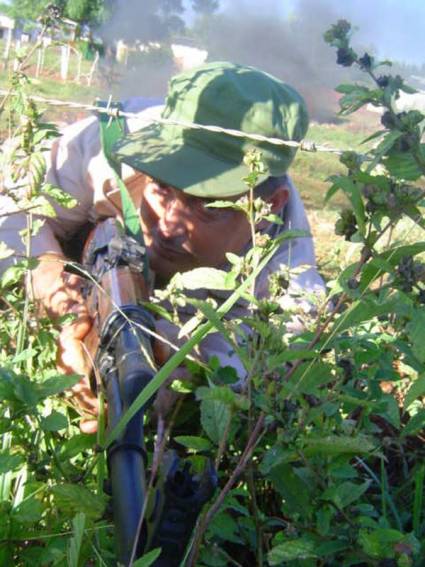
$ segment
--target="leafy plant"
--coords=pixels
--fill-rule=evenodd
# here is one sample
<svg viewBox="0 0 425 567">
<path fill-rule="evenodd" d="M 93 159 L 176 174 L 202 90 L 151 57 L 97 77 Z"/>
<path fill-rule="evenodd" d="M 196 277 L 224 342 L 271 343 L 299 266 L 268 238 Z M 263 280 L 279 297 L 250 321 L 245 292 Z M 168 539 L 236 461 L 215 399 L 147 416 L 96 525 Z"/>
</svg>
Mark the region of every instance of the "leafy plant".
<svg viewBox="0 0 425 567">
<path fill-rule="evenodd" d="M 409 233 L 399 233 L 399 224 L 423 228 L 424 116 L 416 111 L 398 112 L 395 104 L 401 91 L 411 91 L 401 78 L 377 72 L 383 65 L 367 54 L 359 56 L 350 44 L 351 25 L 341 20 L 324 35 L 336 49 L 340 65 L 356 65 L 365 72 L 365 84 L 341 85 L 341 113 L 346 115 L 370 103 L 383 108 L 382 129 L 371 137 L 376 145 L 364 153 L 344 152 L 340 159 L 347 172 L 332 176 L 327 199 L 344 192 L 351 207 L 342 213 L 335 230 L 357 250 L 352 262 L 328 286 L 328 298 L 302 297 L 288 285 L 295 273 L 286 267 L 270 278 L 270 297 L 259 301 L 254 294 L 256 277 L 284 239 L 304 236 L 296 232 L 281 233 L 280 241 L 267 238 L 257 232 L 259 223 L 277 221 L 253 190 L 265 168 L 257 152 L 246 156 L 248 197 L 235 203 L 215 202 L 212 207 L 236 207 L 247 215 L 252 231 L 252 247 L 246 256 L 228 255 L 229 271 L 202 268 L 174 278 L 166 290 L 160 290 L 153 310 L 181 324 L 187 342 L 158 373 L 119 425 L 103 444 L 111 442 L 137 407 L 145 403 L 184 361 L 190 381 L 175 380 L 171 386 L 179 400 L 165 430 L 146 424 L 147 451 L 155 475 L 159 447 L 170 445 L 186 455 L 195 470 L 202 470 L 207 458 L 214 462 L 221 482 L 214 499 L 203 509 L 185 565 L 220 566 L 232 565 L 345 566 L 421 566 L 425 552 L 423 439 L 425 378 L 422 332 L 425 318 L 425 242 L 408 242 Z M 31 244 L 38 218 L 27 224 L 27 259 L 3 275 L 0 320 L 0 510 L 0 563 L 6 565 L 114 565 L 113 537 L 103 480 L 106 474 L 103 454 L 94 437 L 79 433 L 78 417 L 65 392 L 79 377 L 57 375 L 55 368 L 57 332 L 48 320 L 38 318 L 17 278 L 31 269 Z M 24 119 L 17 126 L 18 145 L 14 148 L 13 172 L 26 200 L 11 191 L 10 196 L 31 217 L 35 211 L 50 214 L 52 199 L 71 205 L 66 195 L 44 184 L 44 163 L 39 157 L 54 129 L 42 122 L 41 114 L 24 95 L 26 80 L 21 74 L 12 87 L 19 92 L 15 108 Z M 221 332 L 246 369 L 244 379 L 214 358 L 202 364 L 186 357 L 209 332 Z M 200 289 L 219 290 L 221 298 L 200 299 L 192 293 Z M 189 305 L 195 315 L 188 321 L 179 321 L 179 306 Z M 134 564 L 150 565 L 159 553 L 154 549 Z M 235 319 L 225 317 L 236 301 L 245 307 Z M 294 335 L 293 324 L 302 317 L 303 327 Z M 166 313 L 159 301 L 167 300 L 172 308 Z M 306 301 L 312 307 L 307 315 L 302 311 Z"/>
</svg>

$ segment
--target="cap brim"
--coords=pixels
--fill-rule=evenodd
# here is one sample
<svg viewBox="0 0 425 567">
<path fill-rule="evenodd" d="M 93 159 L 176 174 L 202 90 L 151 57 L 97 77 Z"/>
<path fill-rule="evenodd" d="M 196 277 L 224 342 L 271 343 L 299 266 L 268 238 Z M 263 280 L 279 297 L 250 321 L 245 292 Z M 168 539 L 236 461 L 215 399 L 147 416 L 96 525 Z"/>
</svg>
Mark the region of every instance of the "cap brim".
<svg viewBox="0 0 425 567">
<path fill-rule="evenodd" d="M 220 198 L 233 197 L 245 193 L 248 189 L 242 179 L 248 175 L 248 167 L 243 163 L 237 163 L 220 159 L 205 150 L 192 146 L 181 136 L 171 137 L 172 127 L 176 133 L 176 128 L 161 124 L 152 124 L 128 135 L 115 144 L 113 153 L 116 159 L 162 182 L 170 185 L 188 194 L 205 198 Z M 267 175 L 258 180 L 263 180 Z"/>
</svg>

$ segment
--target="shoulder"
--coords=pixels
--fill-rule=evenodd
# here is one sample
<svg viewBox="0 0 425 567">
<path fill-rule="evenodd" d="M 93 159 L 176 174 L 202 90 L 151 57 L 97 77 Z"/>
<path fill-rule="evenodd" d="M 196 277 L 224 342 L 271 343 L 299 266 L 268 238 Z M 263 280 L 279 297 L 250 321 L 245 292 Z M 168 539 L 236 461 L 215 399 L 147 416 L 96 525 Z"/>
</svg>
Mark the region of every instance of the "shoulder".
<svg viewBox="0 0 425 567">
<path fill-rule="evenodd" d="M 128 130 L 131 133 L 149 124 L 153 121 L 161 116 L 164 106 L 164 100 L 160 98 L 140 97 L 136 97 L 123 101 L 123 109 L 125 113 L 133 113 L 134 117 L 127 117 L 126 121 Z"/>
</svg>

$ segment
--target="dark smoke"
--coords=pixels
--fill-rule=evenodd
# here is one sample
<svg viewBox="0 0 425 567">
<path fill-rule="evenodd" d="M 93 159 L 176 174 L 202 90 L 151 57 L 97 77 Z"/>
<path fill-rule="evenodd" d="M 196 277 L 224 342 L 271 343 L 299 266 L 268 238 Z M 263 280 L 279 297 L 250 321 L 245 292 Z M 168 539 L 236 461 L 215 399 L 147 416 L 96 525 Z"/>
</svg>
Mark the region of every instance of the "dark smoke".
<svg viewBox="0 0 425 567">
<path fill-rule="evenodd" d="M 228 60 L 257 67 L 269 72 L 298 89 L 307 101 L 311 117 L 319 121 L 334 120 L 338 109 L 337 98 L 334 89 L 337 84 L 349 80 L 363 80 L 363 76 L 352 68 L 344 69 L 336 65 L 335 51 L 324 42 L 323 33 L 340 18 L 348 18 L 358 29 L 353 38 L 354 45 L 360 52 L 365 49 L 372 54 L 387 55 L 380 44 L 385 38 L 390 39 L 391 30 L 398 29 L 388 25 L 385 18 L 390 13 L 394 24 L 398 14 L 401 24 L 403 19 L 399 2 L 392 0 L 349 0 L 342 2 L 335 0 L 293 0 L 292 11 L 282 11 L 283 0 L 221 0 L 221 11 L 213 15 L 204 16 L 194 13 L 185 30 L 182 29 L 183 8 L 180 0 L 116 0 L 117 8 L 112 18 L 102 31 L 102 35 L 111 42 L 119 37 L 134 45 L 136 41 L 159 41 L 165 46 L 161 53 L 154 53 L 148 56 L 132 53 L 125 76 L 121 77 L 119 94 L 123 96 L 138 95 L 163 96 L 166 92 L 167 79 L 176 71 L 169 48 L 172 38 L 184 34 L 192 37 L 192 42 L 209 52 L 209 60 Z M 390 7 L 397 4 L 399 12 L 391 12 Z"/>
<path fill-rule="evenodd" d="M 276 13 L 274 18 L 269 10 L 265 13 L 246 3 L 242 14 L 234 9 L 217 16 L 215 23 L 203 31 L 210 59 L 225 59 L 258 67 L 274 75 L 298 89 L 307 101 L 311 116 L 317 120 L 327 120 L 335 115 L 337 104 L 333 89 L 344 78 L 344 73 L 339 70 L 335 63 L 335 52 L 326 45 L 323 39 L 323 33 L 337 19 L 334 10 L 324 2 L 315 2 L 315 9 L 311 11 L 311 1 L 302 0 L 299 4 L 297 11 L 292 18 L 284 19 Z"/>
</svg>

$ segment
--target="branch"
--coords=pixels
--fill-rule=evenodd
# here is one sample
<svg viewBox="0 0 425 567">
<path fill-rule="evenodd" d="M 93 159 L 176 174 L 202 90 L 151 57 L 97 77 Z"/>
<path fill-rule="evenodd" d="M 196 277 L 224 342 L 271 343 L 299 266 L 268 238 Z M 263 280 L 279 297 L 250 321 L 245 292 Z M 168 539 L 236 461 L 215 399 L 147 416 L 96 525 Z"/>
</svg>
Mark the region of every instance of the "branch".
<svg viewBox="0 0 425 567">
<path fill-rule="evenodd" d="M 201 541 L 209 524 L 222 505 L 225 498 L 239 477 L 247 466 L 252 456 L 252 454 L 262 435 L 265 425 L 265 414 L 261 413 L 247 443 L 240 459 L 235 469 L 214 503 L 205 515 L 201 520 L 196 531 L 191 552 L 188 559 L 187 567 L 195 567 L 199 554 Z"/>
</svg>

